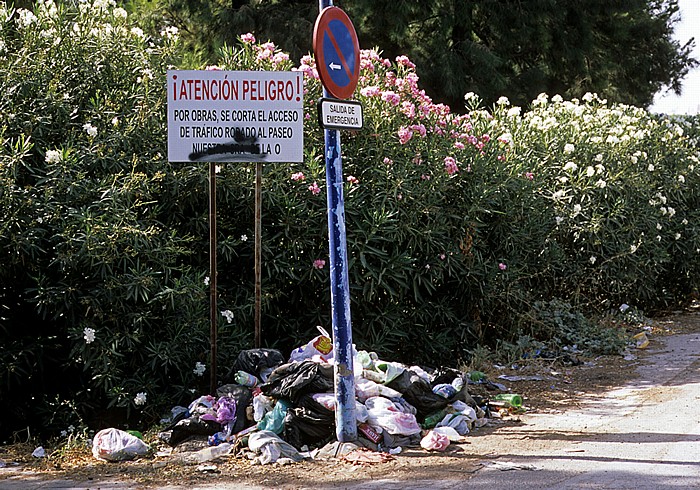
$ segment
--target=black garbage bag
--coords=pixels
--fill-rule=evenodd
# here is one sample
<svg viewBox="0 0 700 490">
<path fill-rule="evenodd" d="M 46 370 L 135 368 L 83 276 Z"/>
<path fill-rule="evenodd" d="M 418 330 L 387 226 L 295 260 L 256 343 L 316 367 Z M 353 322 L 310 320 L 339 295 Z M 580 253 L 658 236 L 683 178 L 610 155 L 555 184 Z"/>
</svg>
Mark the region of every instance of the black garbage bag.
<svg viewBox="0 0 700 490">
<path fill-rule="evenodd" d="M 416 408 L 417 413 L 416 416 L 420 422 L 428 415 L 444 408 L 451 402 L 448 399 L 437 394 L 433 393 L 431 384 L 410 369 L 406 369 L 386 386 L 402 393 L 404 399 L 411 405 Z"/>
<path fill-rule="evenodd" d="M 266 383 L 262 384 L 260 388 L 263 394 L 278 399 L 288 399 L 294 406 L 302 395 L 310 393 L 322 393 L 333 391 L 333 370 L 332 366 L 311 361 L 303 361 L 284 364 L 276 368 L 271 374 Z"/>
<path fill-rule="evenodd" d="M 259 348 L 241 351 L 224 379 L 226 383 L 235 383 L 234 376 L 238 370 L 254 375 L 261 380 L 261 373 L 267 370 L 273 369 L 285 363 L 286 359 L 279 350 L 267 348 Z"/>
<path fill-rule="evenodd" d="M 419 433 L 407 436 L 405 435 L 391 434 L 386 430 L 382 432 L 383 447 L 390 449 L 398 447 L 416 447 L 420 446 L 421 434 Z"/>
<path fill-rule="evenodd" d="M 248 420 L 246 414 L 247 407 L 252 407 L 253 396 L 249 388 L 235 384 L 227 384 L 217 388 L 217 395 L 220 397 L 227 396 L 233 399 L 236 403 L 236 420 L 233 426 L 232 433 L 237 433 L 253 424 L 253 421 Z"/>
<path fill-rule="evenodd" d="M 214 421 L 203 420 L 200 415 L 195 415 L 182 419 L 167 427 L 157 435 L 159 439 L 170 446 L 174 447 L 191 437 L 197 435 L 202 435 L 209 436 L 221 431 L 222 425 Z"/>
<path fill-rule="evenodd" d="M 311 448 L 320 447 L 335 439 L 335 413 L 314 400 L 310 393 L 299 396 L 297 406 L 287 410 L 284 422 L 283 439 L 299 450 L 304 446 Z"/>
</svg>

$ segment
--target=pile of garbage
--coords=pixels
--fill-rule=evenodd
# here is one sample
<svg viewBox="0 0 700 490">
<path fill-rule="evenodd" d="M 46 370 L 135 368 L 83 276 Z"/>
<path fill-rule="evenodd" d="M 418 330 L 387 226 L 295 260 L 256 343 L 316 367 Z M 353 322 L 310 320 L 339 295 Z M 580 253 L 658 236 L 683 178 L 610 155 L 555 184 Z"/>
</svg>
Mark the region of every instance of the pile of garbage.
<svg viewBox="0 0 700 490">
<path fill-rule="evenodd" d="M 247 444 L 248 455 L 258 464 L 295 461 L 315 456 L 336 439 L 333 351 L 330 336 L 319 326 L 320 335 L 296 349 L 286 358 L 277 349 L 261 348 L 241 351 L 216 393 L 198 397 L 186 407 L 172 407 L 169 423 L 158 435 L 161 441 L 173 448 L 193 436 L 207 436 L 209 447 L 193 455 L 193 462 L 207 461 Z M 480 372 L 467 373 L 454 369 L 429 369 L 381 360 L 374 352 L 358 351 L 353 347 L 356 402 L 357 448 L 396 455 L 405 447 L 420 447 L 432 451 L 444 451 L 451 442 L 460 442 L 473 429 L 484 426 L 497 410 L 511 410 L 521 408 L 522 400 L 518 395 L 502 393 L 487 397 L 469 394 L 468 387 L 478 384 L 492 391 L 503 391 L 506 387 L 490 381 Z M 117 453 L 120 459 L 125 451 L 105 451 L 93 446 L 93 454 L 102 459 L 109 459 L 108 453 Z M 112 447 L 135 445 L 141 450 L 141 446 L 122 433 L 123 443 L 112 441 Z"/>
</svg>

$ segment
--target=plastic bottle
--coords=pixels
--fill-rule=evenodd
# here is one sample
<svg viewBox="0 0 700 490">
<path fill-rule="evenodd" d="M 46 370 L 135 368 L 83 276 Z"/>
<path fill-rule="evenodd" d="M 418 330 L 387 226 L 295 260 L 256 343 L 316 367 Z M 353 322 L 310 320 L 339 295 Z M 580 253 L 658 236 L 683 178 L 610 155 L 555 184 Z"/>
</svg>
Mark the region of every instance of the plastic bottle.
<svg viewBox="0 0 700 490">
<path fill-rule="evenodd" d="M 521 395 L 517 394 L 498 394 L 493 397 L 493 400 L 497 402 L 504 402 L 508 407 L 517 408 L 522 407 L 522 399 Z"/>
<path fill-rule="evenodd" d="M 235 373 L 234 378 L 235 382 L 240 385 L 250 387 L 255 387 L 258 383 L 258 379 L 254 376 L 244 371 L 238 371 Z"/>
<path fill-rule="evenodd" d="M 194 463 L 201 463 L 209 461 L 228 454 L 231 452 L 232 446 L 229 442 L 225 442 L 215 446 L 207 447 L 190 455 L 188 459 Z"/>
</svg>

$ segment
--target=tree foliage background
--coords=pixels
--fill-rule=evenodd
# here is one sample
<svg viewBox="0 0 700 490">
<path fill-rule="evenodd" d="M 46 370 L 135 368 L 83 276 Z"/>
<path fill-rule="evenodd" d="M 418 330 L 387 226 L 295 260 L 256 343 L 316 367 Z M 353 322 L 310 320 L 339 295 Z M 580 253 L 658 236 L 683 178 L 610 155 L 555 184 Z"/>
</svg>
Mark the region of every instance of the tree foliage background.
<svg viewBox="0 0 700 490">
<path fill-rule="evenodd" d="M 357 30 L 361 47 L 368 49 L 379 47 L 388 59 L 405 54 L 414 61 L 426 91 L 436 100 L 460 110 L 463 95 L 468 92 L 478 93 L 488 105 L 506 95 L 514 103 L 524 105 L 541 93 L 560 94 L 566 98 L 579 97 L 587 92 L 597 93 L 611 101 L 646 107 L 651 104 L 654 95 L 664 87 L 679 92 L 683 76 L 698 63 L 691 55 L 693 39 L 682 45 L 671 37 L 678 19 L 678 0 L 530 0 L 525 2 L 518 0 L 349 0 L 334 2 L 348 13 Z M 148 7 L 156 18 L 163 17 L 181 29 L 188 42 L 206 57 L 212 56 L 223 43 L 232 43 L 239 32 L 253 32 L 260 39 L 273 41 L 297 60 L 311 50 L 311 33 L 318 11 L 318 2 L 287 0 L 235 0 L 230 2 L 194 0 L 159 0 Z M 133 4 L 143 13 L 145 3 Z"/>
</svg>

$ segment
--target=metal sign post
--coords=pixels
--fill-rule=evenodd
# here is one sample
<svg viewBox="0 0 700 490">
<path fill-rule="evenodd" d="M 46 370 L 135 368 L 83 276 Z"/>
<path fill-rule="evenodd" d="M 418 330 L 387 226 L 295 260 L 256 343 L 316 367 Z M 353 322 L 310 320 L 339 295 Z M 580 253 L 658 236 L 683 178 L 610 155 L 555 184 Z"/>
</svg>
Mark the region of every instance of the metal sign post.
<svg viewBox="0 0 700 490">
<path fill-rule="evenodd" d="M 255 347 L 261 347 L 261 198 L 262 164 L 278 162 L 303 162 L 303 75 L 299 72 L 233 71 L 213 70 L 168 70 L 167 75 L 168 107 L 168 160 L 172 162 L 209 163 L 210 275 L 210 392 L 215 394 L 217 377 L 217 327 L 218 321 L 216 199 L 216 164 L 223 162 L 256 162 L 255 222 Z"/>
<path fill-rule="evenodd" d="M 329 250 L 334 367 L 336 406 L 336 435 L 339 442 L 349 442 L 357 439 L 357 427 L 355 411 L 355 393 L 349 287 L 341 152 L 339 131 L 335 129 L 324 129 L 329 241 Z M 329 97 L 329 93 L 340 98 L 348 98 L 356 87 L 359 74 L 359 47 L 354 28 L 343 11 L 332 6 L 332 0 L 319 0 L 320 13 L 315 25 L 313 43 L 319 74 L 324 86 L 324 97 Z"/>
<path fill-rule="evenodd" d="M 216 393 L 217 383 L 217 322 L 218 318 L 217 305 L 217 251 L 216 228 L 216 164 L 212 161 L 209 165 L 209 210 L 210 232 L 210 273 L 209 277 L 210 295 L 210 394 Z"/>
</svg>

